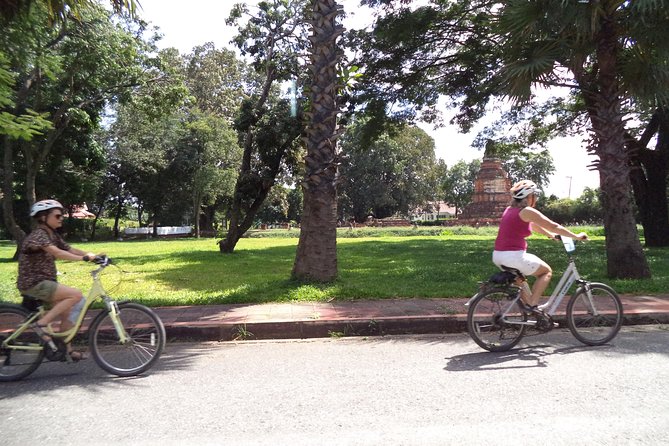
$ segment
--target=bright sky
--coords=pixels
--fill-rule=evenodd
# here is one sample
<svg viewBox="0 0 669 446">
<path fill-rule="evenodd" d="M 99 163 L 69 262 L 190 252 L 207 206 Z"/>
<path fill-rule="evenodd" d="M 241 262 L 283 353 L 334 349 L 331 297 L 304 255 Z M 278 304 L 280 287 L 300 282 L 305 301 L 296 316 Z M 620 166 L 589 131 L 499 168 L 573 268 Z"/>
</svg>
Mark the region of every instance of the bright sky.
<svg viewBox="0 0 669 446">
<path fill-rule="evenodd" d="M 141 5 L 140 16 L 159 28 L 164 37 L 160 43 L 161 48 L 175 47 L 182 53 L 188 53 L 195 46 L 211 41 L 219 48 L 228 47 L 233 48 L 230 42 L 236 30 L 225 25 L 225 21 L 235 0 L 190 0 L 186 3 L 182 0 L 139 0 Z M 561 197 L 567 197 L 571 191 L 571 198 L 579 197 L 584 187 L 599 187 L 599 177 L 597 172 L 588 171 L 587 166 L 594 160 L 587 153 L 580 138 L 560 138 L 550 142 L 549 147 L 556 167 L 556 171 L 546 192 Z M 460 160 L 468 161 L 484 156 L 481 152 L 471 147 L 471 142 L 485 124 L 481 124 L 467 134 L 458 133 L 455 127 L 449 126 L 435 130 L 430 125 L 420 125 L 435 139 L 436 156 L 445 160 L 448 167 Z M 339 0 L 350 17 L 344 22 L 348 29 L 365 27 L 371 20 L 369 9 L 360 7 L 359 0 Z M 450 118 L 450 113 L 444 109 L 446 118 Z M 254 4 L 256 0 L 247 0 L 247 4 Z"/>
</svg>

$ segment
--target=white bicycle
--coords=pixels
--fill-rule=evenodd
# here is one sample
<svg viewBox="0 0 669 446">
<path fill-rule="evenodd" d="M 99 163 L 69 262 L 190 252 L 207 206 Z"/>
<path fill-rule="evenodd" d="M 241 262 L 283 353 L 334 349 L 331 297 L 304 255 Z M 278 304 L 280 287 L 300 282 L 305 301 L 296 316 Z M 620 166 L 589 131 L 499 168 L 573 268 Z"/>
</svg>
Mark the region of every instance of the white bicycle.
<svg viewBox="0 0 669 446">
<path fill-rule="evenodd" d="M 590 282 L 581 278 L 577 270 L 573 254 L 575 250 L 573 240 L 567 237 L 559 237 L 562 241 L 569 258 L 568 266 L 548 301 L 537 308 L 542 312 L 531 312 L 521 300 L 521 288 L 526 285 L 526 278 L 516 269 L 506 268 L 480 284 L 480 291 L 465 304 L 468 308 L 467 327 L 469 334 L 478 345 L 489 351 L 506 351 L 516 346 L 531 327 L 541 333 L 548 332 L 558 325 L 552 320 L 564 297 L 576 282 L 577 287 L 566 307 L 566 320 L 568 328 L 576 339 L 587 345 L 601 345 L 609 342 L 616 336 L 622 326 L 623 316 L 623 308 L 619 296 L 611 287 L 603 283 Z"/>
</svg>

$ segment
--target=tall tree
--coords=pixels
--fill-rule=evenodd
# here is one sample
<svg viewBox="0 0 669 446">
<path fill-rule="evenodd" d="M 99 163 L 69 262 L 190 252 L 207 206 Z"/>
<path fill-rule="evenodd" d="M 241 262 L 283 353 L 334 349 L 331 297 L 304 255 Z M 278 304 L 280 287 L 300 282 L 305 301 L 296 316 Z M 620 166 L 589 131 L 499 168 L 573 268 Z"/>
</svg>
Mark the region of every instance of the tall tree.
<svg viewBox="0 0 669 446">
<path fill-rule="evenodd" d="M 40 115 L 29 109 L 22 113 L 17 115 L 16 104 L 12 98 L 15 73 L 10 72 L 8 60 L 4 53 L 0 50 L 0 137 L 5 137 L 15 139 L 31 140 L 34 136 L 43 134 L 44 131 L 52 127 L 51 122 L 46 119 L 45 115 Z"/>
<path fill-rule="evenodd" d="M 443 200 L 449 205 L 455 207 L 455 215 L 458 216 L 462 211 L 471 201 L 474 191 L 474 183 L 477 175 L 480 169 L 480 160 L 474 160 L 468 163 L 462 160 L 460 160 L 447 170 L 442 180 Z"/>
<path fill-rule="evenodd" d="M 425 131 L 414 126 L 400 126 L 390 133 L 384 133 L 371 142 L 364 140 L 364 123 L 354 123 L 348 127 L 341 140 L 341 150 L 344 154 L 340 170 L 341 178 L 339 192 L 340 213 L 352 214 L 358 222 L 362 222 L 371 214 L 378 218 L 386 218 L 397 213 L 407 215 L 416 208 L 437 199 L 438 182 L 434 146 L 434 141 Z"/>
<path fill-rule="evenodd" d="M 632 168 L 630 173 L 633 190 L 644 232 L 645 246 L 669 246 L 669 210 L 667 200 L 667 177 L 669 173 L 669 107 L 660 107 L 654 111 L 638 139 L 631 134 L 626 134 L 626 140 Z M 654 148 L 649 147 L 654 135 L 656 140 Z"/>
<path fill-rule="evenodd" d="M 225 119 L 232 123 L 237 115 L 243 99 L 247 97 L 249 92 L 259 81 L 258 76 L 250 66 L 242 60 L 238 59 L 234 51 L 227 49 L 218 49 L 210 42 L 192 48 L 192 52 L 185 56 L 185 82 L 191 95 L 195 100 L 194 106 L 202 112 L 215 115 Z"/>
<path fill-rule="evenodd" d="M 94 0 L 5 0 L 0 3 L 0 16 L 8 20 L 15 19 L 18 15 L 29 13 L 31 7 L 36 5 L 45 7 L 48 12 L 48 18 L 53 23 L 66 21 L 68 17 L 80 19 L 82 15 L 82 10 L 89 6 L 99 5 L 100 1 Z M 118 13 L 126 11 L 134 15 L 139 4 L 137 0 L 108 0 L 114 11 Z"/>
<path fill-rule="evenodd" d="M 343 10 L 335 0 L 312 0 L 311 33 L 309 40 L 311 45 L 309 66 L 311 78 L 309 87 L 310 101 L 310 109 L 307 114 L 308 120 L 305 139 L 307 150 L 305 158 L 305 175 L 302 183 L 304 203 L 300 237 L 292 273 L 293 277 L 301 280 L 332 281 L 337 275 L 336 230 L 337 212 L 336 187 L 338 158 L 336 147 L 339 106 L 338 99 L 339 88 L 337 74 L 341 51 L 337 44 L 337 39 L 345 30 L 336 20 Z"/>
<path fill-rule="evenodd" d="M 260 78 L 260 84 L 244 102 L 235 126 L 239 134 L 243 153 L 235 190 L 228 229 L 225 239 L 219 242 L 220 252 L 231 253 L 241 237 L 254 223 L 256 214 L 280 174 L 289 170 L 294 165 L 299 147 L 297 140 L 302 131 L 301 114 L 291 114 L 289 101 L 278 99 L 277 83 L 300 78 L 300 60 L 303 56 L 305 43 L 304 14 L 305 0 L 272 0 L 259 3 L 257 12 L 254 16 L 244 5 L 235 5 L 227 24 L 237 24 L 243 16 L 250 15 L 248 22 L 239 28 L 239 34 L 234 40 L 244 55 L 253 57 L 253 66 Z"/>
<path fill-rule="evenodd" d="M 229 139 L 234 130 L 232 127 L 243 101 L 257 84 L 259 78 L 250 65 L 239 59 L 233 51 L 226 49 L 218 49 L 210 42 L 195 47 L 185 58 L 185 82 L 194 101 L 188 109 L 191 116 L 191 136 L 201 135 L 191 142 L 198 147 L 196 158 L 198 163 L 193 180 L 193 198 L 195 231 L 198 235 L 201 229 L 213 232 L 214 216 L 221 207 L 224 213 L 229 213 L 234 194 L 234 188 L 241 159 L 241 152 L 238 142 Z"/>
<path fill-rule="evenodd" d="M 34 186 L 41 168 L 72 123 L 87 121 L 96 123 L 107 104 L 117 100 L 132 87 L 146 81 L 148 77 L 146 54 L 151 45 L 140 36 L 143 29 L 141 23 L 112 22 L 109 12 L 100 7 L 85 7 L 85 15 L 70 23 L 65 19 L 54 25 L 47 24 L 48 12 L 38 1 L 29 10 L 7 21 L 0 42 L 0 50 L 10 57 L 10 69 L 16 76 L 13 91 L 17 111 L 31 109 L 48 117 L 53 126 L 44 134 L 29 141 L 3 140 L 5 180 L 4 185 L 4 219 L 14 238 L 20 241 L 24 235 L 23 230 L 15 224 L 12 209 L 14 185 L 7 180 L 15 170 L 14 153 L 20 151 L 25 173 L 23 196 L 30 206 L 38 194 Z M 93 130 L 94 126 L 86 125 L 78 128 Z"/>
<path fill-rule="evenodd" d="M 615 0 L 605 0 L 596 2 L 509 2 L 498 13 L 499 35 L 503 36 L 504 64 L 501 74 L 510 95 L 520 101 L 529 99 L 533 82 L 548 86 L 567 85 L 578 90 L 585 103 L 592 130 L 591 150 L 597 155 L 601 194 L 606 232 L 607 269 L 609 277 L 628 278 L 650 277 L 650 270 L 641 247 L 634 218 L 630 181 L 630 168 L 625 146 L 624 102 L 635 99 L 669 101 L 669 68 L 666 63 L 669 58 L 669 13 L 665 2 L 622 2 Z"/>
<path fill-rule="evenodd" d="M 201 227 L 200 223 L 203 206 L 215 204 L 222 197 L 232 197 L 241 153 L 235 132 L 225 119 L 212 114 L 193 113 L 190 121 L 187 125 L 188 132 L 180 143 L 189 149 L 187 153 L 187 160 L 191 167 L 191 174 L 189 180 L 184 182 L 192 192 L 194 230 L 196 237 L 200 236 Z"/>
</svg>

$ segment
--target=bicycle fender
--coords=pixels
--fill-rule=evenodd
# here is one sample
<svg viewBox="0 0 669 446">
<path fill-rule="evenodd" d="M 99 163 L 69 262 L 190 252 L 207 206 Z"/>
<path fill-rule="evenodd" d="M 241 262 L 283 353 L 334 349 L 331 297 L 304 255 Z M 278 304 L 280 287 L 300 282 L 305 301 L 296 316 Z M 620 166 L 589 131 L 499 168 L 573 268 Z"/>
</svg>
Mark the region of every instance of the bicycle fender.
<svg viewBox="0 0 669 446">
<path fill-rule="evenodd" d="M 32 314 L 32 312 L 31 312 L 21 305 L 11 303 L 7 302 L 0 302 L 0 308 L 9 308 L 22 311 L 27 314 Z"/>
<path fill-rule="evenodd" d="M 468 307 L 479 295 L 479 293 L 477 293 L 471 297 L 464 305 L 466 307 Z"/>
</svg>

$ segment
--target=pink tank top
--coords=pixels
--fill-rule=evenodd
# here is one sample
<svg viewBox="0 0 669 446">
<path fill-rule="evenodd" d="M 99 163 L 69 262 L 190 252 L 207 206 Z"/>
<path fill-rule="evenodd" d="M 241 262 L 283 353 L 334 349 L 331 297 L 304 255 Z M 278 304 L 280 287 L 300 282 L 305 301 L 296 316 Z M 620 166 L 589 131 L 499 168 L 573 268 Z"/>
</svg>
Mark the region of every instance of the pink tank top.
<svg viewBox="0 0 669 446">
<path fill-rule="evenodd" d="M 495 241 L 495 251 L 524 251 L 528 248 L 525 238 L 531 234 L 531 230 L 530 223 L 522 220 L 519 215 L 521 208 L 507 207 L 502 216 L 497 237 Z"/>
</svg>

